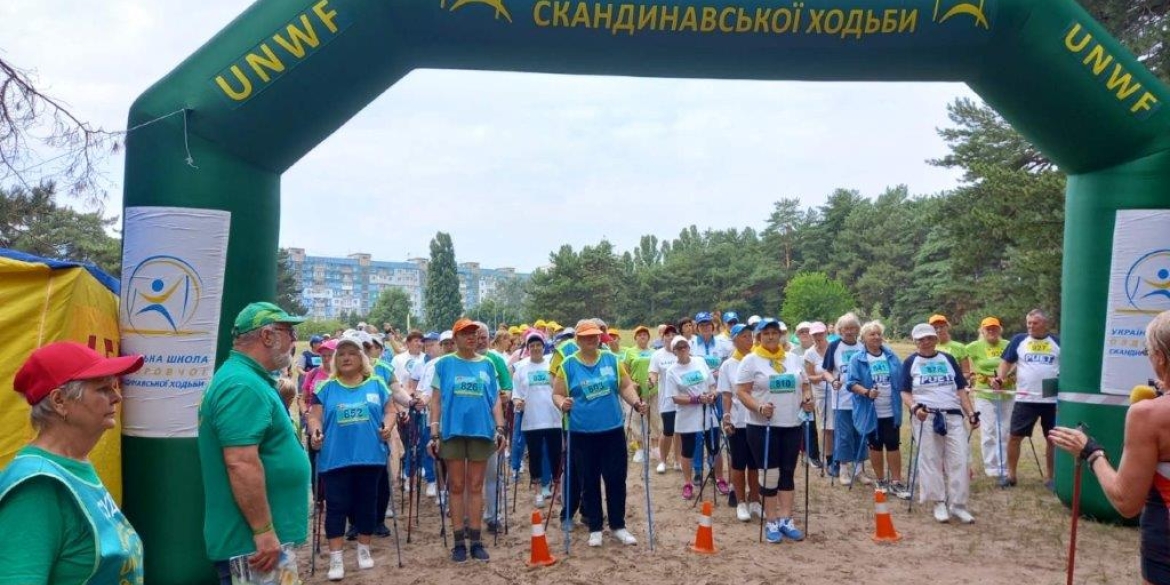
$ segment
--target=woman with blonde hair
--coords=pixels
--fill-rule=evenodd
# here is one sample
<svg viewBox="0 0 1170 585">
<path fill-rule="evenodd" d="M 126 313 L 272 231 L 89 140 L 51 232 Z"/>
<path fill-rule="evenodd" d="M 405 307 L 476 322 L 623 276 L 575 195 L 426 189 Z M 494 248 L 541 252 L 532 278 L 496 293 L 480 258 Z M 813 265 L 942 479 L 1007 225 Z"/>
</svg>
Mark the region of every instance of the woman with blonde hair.
<svg viewBox="0 0 1170 585">
<path fill-rule="evenodd" d="M 909 499 L 911 494 L 901 479 L 900 431 L 903 415 L 901 399 L 902 379 L 902 364 L 892 350 L 884 344 L 884 327 L 879 321 L 869 321 L 860 328 L 860 335 L 866 350 L 849 360 L 845 389 L 852 394 L 854 426 L 862 433 L 869 447 L 869 456 L 879 487 L 888 490 L 898 498 Z"/>
</svg>

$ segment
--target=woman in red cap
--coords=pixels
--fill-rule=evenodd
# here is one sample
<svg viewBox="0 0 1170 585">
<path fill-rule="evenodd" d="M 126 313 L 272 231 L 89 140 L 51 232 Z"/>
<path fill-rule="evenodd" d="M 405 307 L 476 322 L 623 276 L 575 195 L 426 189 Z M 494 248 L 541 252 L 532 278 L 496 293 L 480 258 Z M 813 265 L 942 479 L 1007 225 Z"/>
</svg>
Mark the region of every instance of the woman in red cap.
<svg viewBox="0 0 1170 585">
<path fill-rule="evenodd" d="M 118 377 L 138 370 L 143 364 L 143 356 L 105 358 L 84 345 L 71 342 L 56 342 L 34 351 L 15 376 L 13 387 L 31 405 L 31 423 L 38 434 L 0 474 L 0 526 L 19 527 L 21 545 L 0 547 L 0 566 L 11 583 L 143 583 L 142 542 L 104 486 L 87 457 L 106 430 L 116 426 L 117 406 L 122 399 L 118 389 Z"/>
</svg>

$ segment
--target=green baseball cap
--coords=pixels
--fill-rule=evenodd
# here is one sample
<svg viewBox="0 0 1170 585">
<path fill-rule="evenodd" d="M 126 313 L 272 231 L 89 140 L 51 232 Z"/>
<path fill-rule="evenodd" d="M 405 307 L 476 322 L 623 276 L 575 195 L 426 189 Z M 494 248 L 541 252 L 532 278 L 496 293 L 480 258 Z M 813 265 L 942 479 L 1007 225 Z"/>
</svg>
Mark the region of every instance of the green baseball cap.
<svg viewBox="0 0 1170 585">
<path fill-rule="evenodd" d="M 304 317 L 290 315 L 280 307 L 270 302 L 255 302 L 248 305 L 239 313 L 234 322 L 233 335 L 237 336 L 270 324 L 277 323 L 299 324 L 305 321 Z"/>
</svg>

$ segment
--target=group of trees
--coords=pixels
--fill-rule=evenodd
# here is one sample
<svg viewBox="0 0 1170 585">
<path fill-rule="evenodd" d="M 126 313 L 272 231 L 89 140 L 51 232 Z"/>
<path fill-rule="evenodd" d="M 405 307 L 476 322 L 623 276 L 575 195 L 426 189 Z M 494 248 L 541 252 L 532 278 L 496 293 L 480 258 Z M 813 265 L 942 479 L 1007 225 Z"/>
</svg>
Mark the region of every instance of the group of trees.
<svg viewBox="0 0 1170 585">
<path fill-rule="evenodd" d="M 550 255 L 553 268 L 532 275 L 527 315 L 569 320 L 582 316 L 601 316 L 625 326 L 673 321 L 699 310 L 735 310 L 743 314 L 773 315 L 792 320 L 837 318 L 842 307 L 856 309 L 866 318 L 881 318 L 899 334 L 936 312 L 946 313 L 970 336 L 983 316 L 997 315 L 1012 328 L 1022 327 L 1024 313 L 1037 306 L 1059 315 L 1065 177 L 988 107 L 960 98 L 948 108 L 954 127 L 940 130 L 952 153 L 930 164 L 961 169 L 965 180 L 959 188 L 942 194 L 914 195 L 904 186 L 892 187 L 870 199 L 855 190 L 837 189 L 821 207 L 804 208 L 798 199 L 780 199 L 762 228 L 701 231 L 692 225 L 668 242 L 647 234 L 633 250 L 618 253 L 606 240 L 578 251 L 566 245 Z"/>
</svg>

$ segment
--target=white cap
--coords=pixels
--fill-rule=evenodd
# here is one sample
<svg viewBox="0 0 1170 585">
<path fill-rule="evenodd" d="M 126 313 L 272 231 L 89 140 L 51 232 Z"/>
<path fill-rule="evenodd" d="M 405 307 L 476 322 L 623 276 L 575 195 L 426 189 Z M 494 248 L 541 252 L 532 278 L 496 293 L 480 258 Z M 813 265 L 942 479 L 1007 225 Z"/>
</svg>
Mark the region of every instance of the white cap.
<svg viewBox="0 0 1170 585">
<path fill-rule="evenodd" d="M 782 321 L 778 321 L 779 329 L 782 331 L 788 331 L 788 326 Z"/>
<path fill-rule="evenodd" d="M 806 321 L 801 321 L 796 327 L 796 331 L 798 332 L 803 329 L 811 329 L 811 323 Z"/>
<path fill-rule="evenodd" d="M 753 315 L 749 317 L 748 322 L 747 320 L 748 325 L 753 326 L 757 324 L 761 319 L 761 317 L 757 315 Z"/>
<path fill-rule="evenodd" d="M 810 324 L 809 329 L 809 334 L 819 334 L 827 332 L 827 326 L 822 322 L 818 321 Z"/>
<path fill-rule="evenodd" d="M 681 345 L 685 345 L 689 347 L 689 342 L 684 336 L 680 335 L 674 338 L 671 345 L 671 349 L 675 349 Z"/>
<path fill-rule="evenodd" d="M 926 337 L 938 337 L 934 327 L 925 323 L 921 323 L 914 326 L 912 330 L 912 337 L 915 342 Z"/>
<path fill-rule="evenodd" d="M 452 330 L 445 330 L 440 334 L 439 341 L 441 342 L 455 339 Z"/>
</svg>

